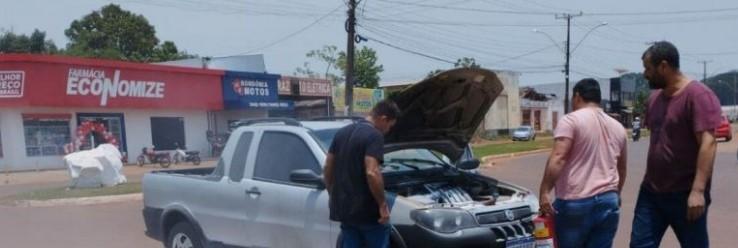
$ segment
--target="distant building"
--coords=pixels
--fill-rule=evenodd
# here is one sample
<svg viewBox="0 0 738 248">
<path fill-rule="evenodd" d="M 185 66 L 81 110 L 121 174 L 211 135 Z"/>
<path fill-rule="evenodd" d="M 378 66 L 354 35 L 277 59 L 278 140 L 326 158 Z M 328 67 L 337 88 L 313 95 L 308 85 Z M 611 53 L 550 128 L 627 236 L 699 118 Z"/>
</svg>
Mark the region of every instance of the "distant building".
<svg viewBox="0 0 738 248">
<path fill-rule="evenodd" d="M 533 89 L 536 93 L 546 96 L 547 100 L 527 100 L 521 96 L 521 122 L 525 125 L 532 125 L 536 131 L 542 132 L 551 131 L 555 129 L 559 119 L 565 114 L 564 103 L 565 105 L 565 82 L 557 83 L 541 84 L 524 87 Z M 606 111 L 611 108 L 611 87 L 610 79 L 600 78 L 594 78 L 599 82 L 600 86 L 602 99 L 601 106 Z M 569 100 L 573 95 L 573 88 L 577 81 L 571 81 L 569 87 Z"/>
</svg>

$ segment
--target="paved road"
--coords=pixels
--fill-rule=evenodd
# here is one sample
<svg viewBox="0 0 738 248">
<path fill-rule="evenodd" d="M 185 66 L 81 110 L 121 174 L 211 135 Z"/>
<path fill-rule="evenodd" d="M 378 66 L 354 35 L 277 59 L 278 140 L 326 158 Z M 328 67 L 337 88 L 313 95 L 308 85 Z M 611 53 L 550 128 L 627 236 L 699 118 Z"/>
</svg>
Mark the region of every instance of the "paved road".
<svg viewBox="0 0 738 248">
<path fill-rule="evenodd" d="M 138 202 L 70 207 L 36 208 L 24 208 L 0 207 L 0 239 L 3 247 L 34 248 L 51 247 L 104 248 L 158 248 L 163 246 L 159 243 L 145 236 L 144 231 L 143 217 L 141 216 L 142 202 Z"/>
<path fill-rule="evenodd" d="M 0 239 L 3 247 L 58 247 L 95 248 L 102 247 L 111 248 L 126 247 L 151 248 L 161 247 L 160 243 L 150 239 L 144 235 L 144 224 L 140 213 L 142 202 L 135 202 L 76 207 L 28 208 L 0 207 Z M 709 223 L 713 247 L 733 247 L 735 223 L 738 223 L 738 206 L 734 204 L 738 199 L 738 165 L 735 153 L 738 142 L 720 144 L 720 152 L 717 159 L 714 176 L 713 191 L 714 201 L 710 210 Z M 645 167 L 646 142 L 641 141 L 630 145 L 630 152 L 628 180 L 624 192 L 624 200 L 620 226 L 614 247 L 627 247 L 633 210 L 638 186 L 643 176 Z M 483 173 L 533 189 L 537 189 L 543 170 L 546 154 L 539 154 L 520 158 L 497 161 L 495 167 L 483 169 Z M 676 240 L 672 233 L 668 232 L 662 247 L 678 247 Z"/>
<path fill-rule="evenodd" d="M 712 194 L 713 200 L 708 217 L 709 230 L 712 247 L 735 247 L 736 234 L 735 225 L 738 221 L 738 206 L 734 203 L 738 201 L 738 164 L 736 157 L 737 141 L 727 143 L 720 143 L 714 169 Z M 623 202 L 619 228 L 614 247 L 627 247 L 629 242 L 634 209 L 639 187 L 645 172 L 645 163 L 648 146 L 647 141 L 643 140 L 638 142 L 629 144 L 628 174 L 623 194 Z M 497 161 L 493 168 L 484 168 L 483 173 L 507 181 L 513 182 L 532 190 L 537 194 L 539 184 L 543 174 L 543 170 L 548 154 L 538 154 L 519 158 Z M 673 232 L 668 231 L 661 247 L 679 247 Z"/>
</svg>

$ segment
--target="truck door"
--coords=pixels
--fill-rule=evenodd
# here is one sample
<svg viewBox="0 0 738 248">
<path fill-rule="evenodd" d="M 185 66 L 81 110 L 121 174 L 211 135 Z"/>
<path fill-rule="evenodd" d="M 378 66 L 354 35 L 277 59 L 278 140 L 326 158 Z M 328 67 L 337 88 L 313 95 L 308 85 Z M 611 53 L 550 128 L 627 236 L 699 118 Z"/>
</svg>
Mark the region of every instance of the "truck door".
<svg viewBox="0 0 738 248">
<path fill-rule="evenodd" d="M 320 189 L 312 185 L 306 185 L 291 182 L 289 178 L 292 171 L 299 169 L 309 169 L 322 175 L 321 162 L 316 159 L 316 154 L 323 152 L 312 138 L 308 135 L 279 131 L 265 131 L 260 140 L 254 163 L 254 169 L 252 177 L 248 182 L 247 188 L 251 193 L 248 204 L 246 226 L 249 236 L 257 241 L 255 245 L 267 247 L 332 247 L 331 240 L 331 230 L 328 209 L 328 195 L 326 190 Z"/>
</svg>

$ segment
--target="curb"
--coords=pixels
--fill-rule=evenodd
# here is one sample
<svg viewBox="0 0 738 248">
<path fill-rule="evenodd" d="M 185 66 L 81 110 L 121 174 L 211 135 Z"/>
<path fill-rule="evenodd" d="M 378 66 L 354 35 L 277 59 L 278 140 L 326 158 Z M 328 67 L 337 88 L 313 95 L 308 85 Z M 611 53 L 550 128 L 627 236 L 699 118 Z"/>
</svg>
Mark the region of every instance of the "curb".
<svg viewBox="0 0 738 248">
<path fill-rule="evenodd" d="M 551 148 L 547 148 L 545 149 L 541 149 L 529 151 L 514 153 L 502 154 L 496 155 L 486 156 L 481 159 L 481 161 L 484 165 L 485 166 L 492 166 L 492 161 L 497 159 L 506 158 L 518 157 L 536 154 L 541 153 L 548 152 L 552 150 Z"/>
<path fill-rule="evenodd" d="M 142 193 L 135 193 L 133 194 L 128 194 L 108 196 L 87 197 L 75 198 L 58 199 L 46 200 L 30 200 L 16 201 L 14 206 L 21 207 L 46 207 L 69 206 L 81 206 L 92 205 L 121 202 L 138 201 L 143 199 Z"/>
</svg>

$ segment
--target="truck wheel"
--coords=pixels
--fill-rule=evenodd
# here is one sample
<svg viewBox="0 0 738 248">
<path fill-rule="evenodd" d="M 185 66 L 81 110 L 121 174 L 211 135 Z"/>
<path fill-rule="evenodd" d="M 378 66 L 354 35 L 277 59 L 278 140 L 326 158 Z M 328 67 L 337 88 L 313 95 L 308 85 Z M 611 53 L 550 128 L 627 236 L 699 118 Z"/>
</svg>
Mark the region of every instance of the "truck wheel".
<svg viewBox="0 0 738 248">
<path fill-rule="evenodd" d="M 192 158 L 192 160 L 193 164 L 197 166 L 198 164 L 199 166 L 201 162 L 201 158 L 198 156 L 196 156 Z"/>
<path fill-rule="evenodd" d="M 187 222 L 179 222 L 171 229 L 169 233 L 168 238 L 166 245 L 167 248 L 204 248 L 203 240 L 199 234 L 195 230 L 192 225 Z"/>
</svg>

